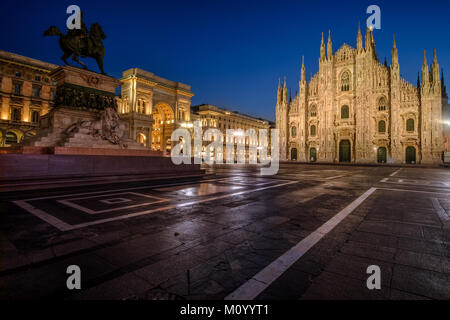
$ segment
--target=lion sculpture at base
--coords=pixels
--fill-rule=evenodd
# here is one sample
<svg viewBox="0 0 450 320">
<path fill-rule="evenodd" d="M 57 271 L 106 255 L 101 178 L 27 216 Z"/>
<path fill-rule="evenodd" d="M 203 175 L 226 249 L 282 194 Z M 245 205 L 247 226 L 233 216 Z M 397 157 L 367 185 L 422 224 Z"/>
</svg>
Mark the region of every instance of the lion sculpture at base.
<svg viewBox="0 0 450 320">
<path fill-rule="evenodd" d="M 120 119 L 120 118 L 116 111 L 112 107 L 107 107 L 101 114 L 99 120 L 90 120 L 80 121 L 69 126 L 65 131 L 68 134 L 79 131 L 81 129 L 89 129 L 89 134 L 95 137 L 99 137 L 104 140 L 107 140 L 113 144 L 119 145 L 123 148 L 129 147 L 123 141 L 126 136 L 127 130 L 128 130 L 126 122 Z"/>
</svg>

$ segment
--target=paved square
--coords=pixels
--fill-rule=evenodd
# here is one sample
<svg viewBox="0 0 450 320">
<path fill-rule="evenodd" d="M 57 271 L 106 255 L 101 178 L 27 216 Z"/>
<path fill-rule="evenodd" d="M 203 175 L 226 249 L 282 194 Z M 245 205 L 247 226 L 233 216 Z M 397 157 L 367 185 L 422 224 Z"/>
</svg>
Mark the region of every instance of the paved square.
<svg viewBox="0 0 450 320">
<path fill-rule="evenodd" d="M 121 210 L 144 206 L 168 201 L 168 199 L 160 198 L 155 196 L 132 192 L 125 192 L 121 193 L 117 193 L 83 197 L 71 198 L 63 200 L 57 200 L 58 202 L 88 214 L 96 214 Z M 114 206 L 117 204 L 127 203 L 129 202 L 136 203 L 131 205 Z M 128 198 L 119 197 L 115 198 L 110 198 L 114 196 L 128 196 Z M 103 208 L 107 207 L 107 209 Z M 107 199 L 100 199 L 105 198 Z"/>
<path fill-rule="evenodd" d="M 182 182 L 120 184 L 104 187 L 75 187 L 63 189 L 0 194 L 2 208 L 0 235 L 2 261 L 0 265 L 0 298 L 56 297 L 68 299 L 151 299 L 155 297 L 197 299 L 449 299 L 450 292 L 450 171 L 444 169 L 282 164 L 278 175 L 271 177 L 259 177 L 259 168 L 248 166 L 222 166 L 210 170 L 216 176 L 194 181 Z M 66 289 L 66 267 L 71 264 L 78 264 L 83 272 L 82 290 L 75 292 Z M 369 290 L 366 285 L 368 265 L 378 265 L 381 271 L 381 290 Z"/>
</svg>

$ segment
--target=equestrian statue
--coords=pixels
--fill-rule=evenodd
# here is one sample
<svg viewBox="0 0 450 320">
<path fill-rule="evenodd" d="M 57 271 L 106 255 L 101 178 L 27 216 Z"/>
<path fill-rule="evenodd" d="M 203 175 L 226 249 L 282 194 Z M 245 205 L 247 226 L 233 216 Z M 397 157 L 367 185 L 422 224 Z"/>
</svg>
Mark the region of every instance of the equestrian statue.
<svg viewBox="0 0 450 320">
<path fill-rule="evenodd" d="M 59 44 L 64 53 L 61 58 L 66 65 L 70 65 L 66 59 L 70 57 L 81 65 L 83 69 L 87 69 L 86 65 L 77 58 L 80 57 L 87 57 L 94 58 L 97 62 L 97 64 L 102 74 L 105 75 L 103 65 L 103 61 L 105 50 L 102 41 L 107 37 L 98 23 L 93 23 L 89 31 L 82 19 L 83 15 L 81 11 L 81 29 L 69 29 L 67 34 L 63 34 L 56 26 L 52 26 L 44 32 L 44 36 L 59 36 Z"/>
</svg>

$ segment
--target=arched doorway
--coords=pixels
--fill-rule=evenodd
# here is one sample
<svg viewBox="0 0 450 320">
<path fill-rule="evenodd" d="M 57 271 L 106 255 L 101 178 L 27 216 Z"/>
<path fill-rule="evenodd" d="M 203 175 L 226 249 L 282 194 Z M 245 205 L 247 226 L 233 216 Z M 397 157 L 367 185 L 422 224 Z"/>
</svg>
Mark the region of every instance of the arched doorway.
<svg viewBox="0 0 450 320">
<path fill-rule="evenodd" d="M 6 145 L 10 145 L 17 144 L 18 143 L 18 139 L 17 134 L 11 131 L 10 131 L 6 133 L 6 139 L 5 143 Z"/>
<path fill-rule="evenodd" d="M 339 144 L 339 162 L 350 162 L 351 160 L 351 145 L 349 140 L 341 140 Z"/>
<path fill-rule="evenodd" d="M 138 133 L 136 138 L 137 142 L 145 146 L 146 144 L 146 136 L 144 134 L 140 133 Z"/>
<path fill-rule="evenodd" d="M 316 148 L 310 148 L 310 162 L 314 162 L 316 161 L 316 157 L 317 151 L 316 153 Z"/>
<path fill-rule="evenodd" d="M 297 159 L 297 150 L 296 148 L 292 148 L 291 151 L 291 160 L 292 160 L 296 161 Z"/>
<path fill-rule="evenodd" d="M 154 121 L 152 128 L 152 144 L 151 146 L 153 150 L 168 151 L 170 152 L 171 146 L 170 141 L 168 142 L 175 127 L 175 123 L 174 113 L 172 109 L 168 104 L 162 103 L 158 103 L 153 107 L 152 114 Z"/>
<path fill-rule="evenodd" d="M 386 163 L 387 159 L 387 152 L 385 147 L 379 147 L 377 153 L 377 162 L 380 163 Z"/>
<path fill-rule="evenodd" d="M 406 149 L 405 162 L 411 164 L 415 164 L 416 162 L 416 149 L 414 147 L 410 146 L 409 145 Z"/>
</svg>

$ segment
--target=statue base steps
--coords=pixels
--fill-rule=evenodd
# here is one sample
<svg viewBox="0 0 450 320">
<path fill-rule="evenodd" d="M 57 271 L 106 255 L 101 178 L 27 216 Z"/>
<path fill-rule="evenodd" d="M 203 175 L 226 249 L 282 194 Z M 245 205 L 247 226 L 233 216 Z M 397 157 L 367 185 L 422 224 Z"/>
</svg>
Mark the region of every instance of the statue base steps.
<svg viewBox="0 0 450 320">
<path fill-rule="evenodd" d="M 131 139 L 125 137 L 121 139 L 121 144 L 114 144 L 107 140 L 102 138 L 100 135 L 96 136 L 92 135 L 90 128 L 75 128 L 73 132 L 66 132 L 71 125 L 84 121 L 94 121 L 99 117 L 99 113 L 94 113 L 90 111 L 77 110 L 69 108 L 56 108 L 46 115 L 40 120 L 39 134 L 24 141 L 24 145 L 28 147 L 66 147 L 89 148 L 116 149 L 148 150 L 148 148 Z"/>
<path fill-rule="evenodd" d="M 142 150 L 131 150 L 137 154 L 118 155 L 113 152 L 125 152 L 121 150 L 107 149 L 86 149 L 66 148 L 54 147 L 55 154 L 0 154 L 0 181 L 16 181 L 33 179 L 37 179 L 78 178 L 124 176 L 128 176 L 132 175 L 136 177 L 143 176 L 148 177 L 164 175 L 181 175 L 202 174 L 205 172 L 200 169 L 200 165 L 189 164 L 174 165 L 170 157 L 144 154 L 138 154 Z M 102 150 L 106 153 L 100 154 Z"/>
</svg>

